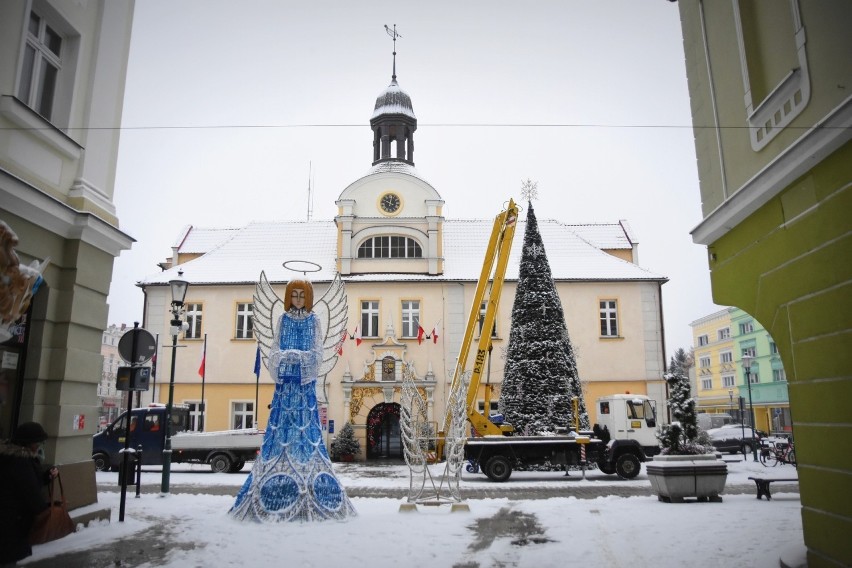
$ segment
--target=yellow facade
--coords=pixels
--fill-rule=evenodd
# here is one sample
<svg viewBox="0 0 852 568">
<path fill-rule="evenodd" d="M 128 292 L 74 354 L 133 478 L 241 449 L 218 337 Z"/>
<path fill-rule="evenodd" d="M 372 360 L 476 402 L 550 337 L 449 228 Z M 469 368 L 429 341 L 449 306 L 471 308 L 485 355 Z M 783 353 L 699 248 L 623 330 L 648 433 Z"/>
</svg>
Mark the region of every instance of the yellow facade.
<svg viewBox="0 0 852 568">
<path fill-rule="evenodd" d="M 700 412 L 717 413 L 726 412 L 735 417 L 738 406 L 739 391 L 732 335 L 730 314 L 727 308 L 692 322 L 693 337 L 695 382 L 693 391 L 696 395 L 696 409 Z"/>
</svg>

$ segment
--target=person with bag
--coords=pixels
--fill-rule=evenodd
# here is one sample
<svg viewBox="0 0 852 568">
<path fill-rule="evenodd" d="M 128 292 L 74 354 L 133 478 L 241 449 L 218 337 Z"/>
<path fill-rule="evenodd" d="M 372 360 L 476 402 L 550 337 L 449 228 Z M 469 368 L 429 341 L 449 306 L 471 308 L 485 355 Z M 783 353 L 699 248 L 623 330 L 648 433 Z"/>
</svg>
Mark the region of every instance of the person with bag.
<svg viewBox="0 0 852 568">
<path fill-rule="evenodd" d="M 18 560 L 31 556 L 30 533 L 37 516 L 51 506 L 44 499 L 43 487 L 52 482 L 59 472 L 55 466 L 43 472 L 40 456 L 43 460 L 43 443 L 48 437 L 43 427 L 37 422 L 28 422 L 19 425 L 10 440 L 0 446 L 0 568 L 15 566 Z"/>
</svg>

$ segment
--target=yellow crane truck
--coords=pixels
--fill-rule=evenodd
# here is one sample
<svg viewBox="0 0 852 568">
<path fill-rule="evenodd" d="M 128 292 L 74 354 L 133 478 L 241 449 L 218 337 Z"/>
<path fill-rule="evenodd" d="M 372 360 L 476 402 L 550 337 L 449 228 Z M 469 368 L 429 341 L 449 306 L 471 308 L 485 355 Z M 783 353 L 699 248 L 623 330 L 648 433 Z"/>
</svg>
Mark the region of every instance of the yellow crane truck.
<svg viewBox="0 0 852 568">
<path fill-rule="evenodd" d="M 590 432 L 580 431 L 578 427 L 556 436 L 523 436 L 518 434 L 510 424 L 479 411 L 477 404 L 484 370 L 491 347 L 492 333 L 481 332 L 472 368 L 467 367 L 476 329 L 489 330 L 493 327 L 518 218 L 518 207 L 511 199 L 507 208 L 496 216 L 481 272 L 473 298 L 451 386 L 451 392 L 459 391 L 468 375 L 466 411 L 473 433 L 465 442 L 464 457 L 469 462 L 468 471 L 475 472 L 481 470 L 492 481 L 502 482 L 510 477 L 514 466 L 548 463 L 568 467 L 594 463 L 602 472 L 630 479 L 639 474 L 642 462 L 659 451 L 656 438 L 656 412 L 654 401 L 643 395 L 612 395 L 596 400 L 599 422 Z M 444 433 L 449 431 L 451 417 L 448 411 L 442 431 L 438 433 L 436 454 L 443 457 Z M 493 386 L 488 381 L 484 386 L 485 409 L 489 409 Z M 485 309 L 483 317 L 480 309 L 484 303 Z"/>
</svg>

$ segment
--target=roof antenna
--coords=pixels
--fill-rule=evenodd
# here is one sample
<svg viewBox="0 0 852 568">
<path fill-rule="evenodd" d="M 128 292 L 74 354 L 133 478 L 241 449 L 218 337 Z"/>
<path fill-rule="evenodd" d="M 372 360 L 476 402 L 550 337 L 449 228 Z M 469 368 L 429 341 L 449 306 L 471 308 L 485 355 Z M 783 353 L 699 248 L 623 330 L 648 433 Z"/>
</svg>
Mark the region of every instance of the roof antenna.
<svg viewBox="0 0 852 568">
<path fill-rule="evenodd" d="M 307 199 L 307 221 L 310 221 L 312 217 L 313 209 L 312 182 L 312 163 L 313 162 L 309 161 L 309 174 L 308 178 Z"/>
<path fill-rule="evenodd" d="M 395 83 L 396 79 L 396 71 L 395 66 L 396 50 L 395 45 L 397 38 L 402 38 L 402 36 L 396 32 L 396 26 L 395 23 L 392 30 L 386 25 L 384 26 L 387 34 L 392 37 L 394 43 L 393 58 L 393 70 L 392 79 Z"/>
</svg>

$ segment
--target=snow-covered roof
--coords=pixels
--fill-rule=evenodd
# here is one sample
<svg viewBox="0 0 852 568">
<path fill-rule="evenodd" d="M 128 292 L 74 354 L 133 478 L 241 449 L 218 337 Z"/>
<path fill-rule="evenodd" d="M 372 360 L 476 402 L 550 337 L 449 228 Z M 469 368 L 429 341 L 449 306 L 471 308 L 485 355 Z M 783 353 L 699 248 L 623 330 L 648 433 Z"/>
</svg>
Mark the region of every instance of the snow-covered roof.
<svg viewBox="0 0 852 568">
<path fill-rule="evenodd" d="M 329 281 L 333 278 L 336 265 L 337 228 L 334 221 L 309 221 L 255 222 L 235 231 L 204 255 L 178 266 L 147 276 L 139 281 L 139 285 L 165 285 L 181 268 L 192 285 L 255 283 L 261 271 L 265 271 L 270 281 L 283 282 L 292 278 L 295 273 L 283 267 L 283 262 L 290 260 L 307 260 L 321 265 L 321 271 L 307 275 L 314 281 Z M 554 220 L 538 220 L 539 226 L 554 280 L 643 280 L 666 281 L 665 277 L 608 254 L 579 236 L 570 226 Z M 444 273 L 440 275 L 385 273 L 360 274 L 346 277 L 348 281 L 474 281 L 478 279 L 494 220 L 445 220 L 443 225 L 444 247 Z M 519 221 L 506 274 L 508 280 L 517 280 L 526 221 Z"/>
<path fill-rule="evenodd" d="M 177 245 L 180 253 L 187 254 L 201 254 L 206 253 L 230 238 L 241 230 L 238 228 L 198 228 L 190 226 L 188 231 Z"/>
<path fill-rule="evenodd" d="M 376 102 L 371 120 L 383 114 L 402 114 L 416 120 L 410 96 L 399 86 L 395 78 L 394 78 L 389 86 L 377 97 Z"/>
<path fill-rule="evenodd" d="M 566 224 L 566 226 L 582 238 L 597 247 L 605 250 L 622 249 L 632 249 L 634 244 L 639 242 L 633 238 L 632 232 L 626 221 L 622 220 L 617 223 Z"/>
<path fill-rule="evenodd" d="M 427 179 L 421 175 L 417 169 L 409 163 L 395 160 L 391 160 L 378 163 L 372 166 L 370 170 L 350 185 L 354 185 L 359 181 L 372 175 L 385 173 L 402 174 L 414 177 L 430 185 Z"/>
</svg>

